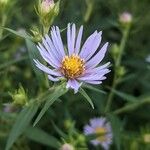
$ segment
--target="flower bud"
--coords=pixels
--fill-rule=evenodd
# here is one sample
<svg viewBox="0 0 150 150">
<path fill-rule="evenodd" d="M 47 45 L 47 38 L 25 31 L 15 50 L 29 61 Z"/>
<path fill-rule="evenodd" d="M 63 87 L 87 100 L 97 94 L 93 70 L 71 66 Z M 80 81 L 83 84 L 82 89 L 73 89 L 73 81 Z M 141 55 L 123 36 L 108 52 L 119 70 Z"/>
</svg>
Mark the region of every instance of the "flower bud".
<svg viewBox="0 0 150 150">
<path fill-rule="evenodd" d="M 9 0 L 0 0 L 0 4 L 6 5 L 7 4 Z"/>
<path fill-rule="evenodd" d="M 60 0 L 57 1 L 59 2 L 55 3 L 54 4 L 54 0 L 39 0 L 38 8 L 37 9 L 37 13 L 39 17 L 40 22 L 44 31 L 43 30 L 44 34 L 43 32 L 44 36 L 46 34 L 48 34 L 49 29 L 53 22 L 55 18 L 58 14 L 59 12 L 59 8 Z"/>
<path fill-rule="evenodd" d="M 65 145 L 64 143 L 60 149 L 61 150 L 75 150 L 73 146 L 71 144 L 67 143 L 65 143 Z"/>
<path fill-rule="evenodd" d="M 54 8 L 55 4 L 53 0 L 43 0 L 41 4 L 41 13 L 46 14 L 47 14 Z"/>
<path fill-rule="evenodd" d="M 123 12 L 119 17 L 119 19 L 120 23 L 124 24 L 128 24 L 132 22 L 132 15 L 128 12 Z"/>
<path fill-rule="evenodd" d="M 31 33 L 31 37 L 34 42 L 41 42 L 42 38 L 42 35 L 37 27 L 32 27 L 32 29 L 30 29 Z"/>
<path fill-rule="evenodd" d="M 111 50 L 111 54 L 114 60 L 117 59 L 117 58 L 119 54 L 119 50 L 120 52 L 119 46 L 117 44 L 113 44 Z"/>
<path fill-rule="evenodd" d="M 124 66 L 120 66 L 117 70 L 117 75 L 120 77 L 124 76 L 126 72 L 126 70 Z"/>
<path fill-rule="evenodd" d="M 64 121 L 64 125 L 66 129 L 68 129 L 72 128 L 72 127 L 74 124 L 74 122 L 69 119 L 68 119 Z"/>
<path fill-rule="evenodd" d="M 14 106 L 15 105 L 21 105 L 22 106 L 27 104 L 27 96 L 23 87 L 20 85 L 19 89 L 15 91 L 15 93 L 14 94 L 10 93 L 11 97 L 12 96 Z"/>
<path fill-rule="evenodd" d="M 150 134 L 144 134 L 143 138 L 145 143 L 150 143 Z"/>
<path fill-rule="evenodd" d="M 80 134 L 78 137 L 78 139 L 79 143 L 84 144 L 86 140 L 84 135 Z"/>
</svg>

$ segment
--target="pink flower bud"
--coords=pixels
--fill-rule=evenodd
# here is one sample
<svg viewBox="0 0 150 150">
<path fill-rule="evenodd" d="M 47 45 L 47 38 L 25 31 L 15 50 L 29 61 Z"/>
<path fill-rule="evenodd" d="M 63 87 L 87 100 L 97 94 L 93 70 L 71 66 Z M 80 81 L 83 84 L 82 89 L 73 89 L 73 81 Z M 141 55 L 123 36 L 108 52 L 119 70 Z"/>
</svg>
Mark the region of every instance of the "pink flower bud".
<svg viewBox="0 0 150 150">
<path fill-rule="evenodd" d="M 128 12 L 123 12 L 119 17 L 119 21 L 122 23 L 130 23 L 132 20 L 132 15 Z"/>
<path fill-rule="evenodd" d="M 74 150 L 74 147 L 71 145 L 67 143 L 66 143 L 63 145 L 62 146 L 60 150 Z"/>
<path fill-rule="evenodd" d="M 41 11 L 46 14 L 50 12 L 50 10 L 54 8 L 55 2 L 54 4 L 54 0 L 43 0 L 41 4 Z"/>
</svg>

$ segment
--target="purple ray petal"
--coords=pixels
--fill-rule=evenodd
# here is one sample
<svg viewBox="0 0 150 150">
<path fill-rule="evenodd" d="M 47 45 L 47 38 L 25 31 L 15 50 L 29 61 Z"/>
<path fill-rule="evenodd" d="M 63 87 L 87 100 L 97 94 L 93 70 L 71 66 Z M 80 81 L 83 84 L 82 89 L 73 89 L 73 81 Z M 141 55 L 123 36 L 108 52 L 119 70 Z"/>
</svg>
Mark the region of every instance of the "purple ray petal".
<svg viewBox="0 0 150 150">
<path fill-rule="evenodd" d="M 54 57 L 50 54 L 48 52 L 39 42 L 39 46 L 37 46 L 38 49 L 41 55 L 45 60 L 45 61 L 51 65 L 51 66 L 55 68 L 59 68 L 60 66 L 60 62 L 56 59 L 54 58 L 56 57 Z"/>
<path fill-rule="evenodd" d="M 97 31 L 96 31 L 91 35 L 89 36 L 82 47 L 82 48 L 79 55 L 80 55 L 81 58 L 86 58 L 88 52 L 89 54 L 90 49 L 91 50 L 90 48 L 92 47 L 90 47 L 94 39 L 97 34 Z"/>
<path fill-rule="evenodd" d="M 108 44 L 108 42 L 107 42 L 96 55 L 87 62 L 86 65 L 87 68 L 94 68 L 96 66 L 101 62 L 104 57 L 107 50 Z"/>
<path fill-rule="evenodd" d="M 65 55 L 65 53 L 62 41 L 59 28 L 58 27 L 54 28 L 56 27 L 53 27 L 51 32 L 52 32 L 55 38 L 56 44 L 60 53 L 61 53 L 62 57 L 66 56 Z"/>
<path fill-rule="evenodd" d="M 59 79 L 57 78 L 55 78 L 50 75 L 48 75 L 48 79 L 55 82 L 59 81 Z"/>
<path fill-rule="evenodd" d="M 78 54 L 80 50 L 82 37 L 83 31 L 83 26 L 81 26 L 79 30 L 79 32 L 77 38 L 75 49 L 75 54 Z"/>
<path fill-rule="evenodd" d="M 84 131 L 85 135 L 93 134 L 94 130 L 91 126 L 87 125 L 84 127 Z"/>
<path fill-rule="evenodd" d="M 60 43 L 63 56 L 64 54 L 65 56 L 65 52 L 62 40 L 60 33 L 60 31 L 59 27 L 56 26 L 56 30 Z"/>
<path fill-rule="evenodd" d="M 104 149 L 105 150 L 109 150 L 110 145 L 106 142 L 102 142 L 102 146 Z"/>
<path fill-rule="evenodd" d="M 71 40 L 71 46 L 70 55 L 72 55 L 74 53 L 75 47 L 76 33 L 76 27 L 74 23 L 72 26 Z"/>
<path fill-rule="evenodd" d="M 59 56 L 59 53 L 57 49 L 55 47 L 52 41 L 48 35 L 46 35 L 44 39 L 43 37 L 43 43 L 49 53 L 50 54 L 56 59 L 60 62 L 61 62 L 62 58 L 60 54 Z"/>
<path fill-rule="evenodd" d="M 86 70 L 84 75 L 80 77 L 87 77 L 92 76 L 96 74 L 106 74 L 110 72 L 110 70 L 106 68 L 107 69 L 92 68 L 94 69 L 90 69 Z"/>
<path fill-rule="evenodd" d="M 89 141 L 92 142 L 90 143 L 96 146 L 100 144 L 101 142 L 97 140 L 93 140 Z"/>
<path fill-rule="evenodd" d="M 94 84 L 97 85 L 102 83 L 102 81 L 92 81 L 94 80 L 90 81 L 86 80 L 87 81 L 83 81 L 90 84 Z"/>
<path fill-rule="evenodd" d="M 88 72 L 96 72 L 108 67 L 110 64 L 110 62 L 106 63 L 104 65 L 96 67 L 97 68 L 89 68 L 91 69 L 85 68 L 87 73 Z"/>
<path fill-rule="evenodd" d="M 85 55 L 85 59 L 86 61 L 90 59 L 94 54 L 98 48 L 101 42 L 101 38 L 102 32 L 99 32 L 95 37 L 93 40 L 93 41 L 89 47 L 89 51 L 87 48 L 87 54 Z"/>
<path fill-rule="evenodd" d="M 101 42 L 102 36 L 101 38 L 102 32 L 100 32 L 98 33 L 97 34 L 94 38 L 93 36 L 93 39 L 86 44 L 84 48 L 83 46 L 84 53 L 82 57 L 86 60 L 85 61 L 89 60 L 94 54 L 98 48 Z"/>
<path fill-rule="evenodd" d="M 57 35 L 54 28 L 52 28 L 51 33 L 52 42 L 54 46 L 57 51 L 58 54 L 61 58 L 62 60 L 65 54 L 61 52 L 63 52 L 63 49 L 62 51 L 61 46 L 58 39 Z"/>
<path fill-rule="evenodd" d="M 68 50 L 68 54 L 70 54 L 71 46 L 71 35 L 70 22 L 67 27 L 67 44 Z"/>
<path fill-rule="evenodd" d="M 62 76 L 61 73 L 57 72 L 53 70 L 52 70 L 39 62 L 38 60 L 34 60 L 35 63 L 38 68 L 44 72 L 51 75 L 56 76 Z"/>
<path fill-rule="evenodd" d="M 90 125 L 94 128 L 100 127 L 104 126 L 106 119 L 103 117 L 99 118 L 94 118 L 90 120 Z"/>
<path fill-rule="evenodd" d="M 78 77 L 78 80 L 83 80 L 81 81 L 90 80 L 101 80 L 102 77 L 110 71 L 107 69 L 104 70 L 100 71 L 99 73 L 87 74 L 81 77 Z"/>
<path fill-rule="evenodd" d="M 74 93 L 77 93 L 79 88 L 80 87 L 82 83 L 78 83 L 75 79 L 69 79 L 67 83 L 66 89 L 67 88 L 69 88 L 74 89 Z"/>
</svg>

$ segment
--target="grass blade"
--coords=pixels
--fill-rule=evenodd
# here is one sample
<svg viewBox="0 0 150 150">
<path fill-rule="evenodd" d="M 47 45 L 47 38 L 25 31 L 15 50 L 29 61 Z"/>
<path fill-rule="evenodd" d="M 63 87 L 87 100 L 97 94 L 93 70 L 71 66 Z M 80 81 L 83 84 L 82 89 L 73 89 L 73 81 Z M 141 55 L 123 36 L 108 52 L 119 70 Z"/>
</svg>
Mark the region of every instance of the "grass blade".
<svg viewBox="0 0 150 150">
<path fill-rule="evenodd" d="M 32 105 L 27 107 L 26 107 L 22 110 L 18 116 L 14 125 L 12 129 L 8 138 L 5 150 L 9 150 L 12 146 L 18 137 L 22 134 L 29 124 L 33 117 L 37 111 L 39 106 L 37 105 Z"/>
</svg>

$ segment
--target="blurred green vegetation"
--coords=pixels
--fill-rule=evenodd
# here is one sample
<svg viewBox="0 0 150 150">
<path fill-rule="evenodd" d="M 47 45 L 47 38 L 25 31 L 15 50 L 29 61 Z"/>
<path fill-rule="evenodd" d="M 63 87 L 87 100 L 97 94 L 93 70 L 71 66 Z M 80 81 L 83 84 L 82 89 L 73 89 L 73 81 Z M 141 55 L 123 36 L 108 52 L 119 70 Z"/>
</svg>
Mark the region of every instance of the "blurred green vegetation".
<svg viewBox="0 0 150 150">
<path fill-rule="evenodd" d="M 83 24 L 84 26 L 84 39 L 90 34 L 96 30 L 103 30 L 103 42 L 108 41 L 110 45 L 105 61 L 109 60 L 112 64 L 111 71 L 102 85 L 96 87 L 97 89 L 105 91 L 107 94 L 88 89 L 86 91 L 93 101 L 95 107 L 94 111 L 79 93 L 75 95 L 70 91 L 64 95 L 56 102 L 52 106 L 46 113 L 36 126 L 34 130 L 32 126 L 28 127 L 24 133 L 15 143 L 12 150 L 29 150 L 33 149 L 40 150 L 51 150 L 56 149 L 55 141 L 60 146 L 64 141 L 59 131 L 62 131 L 68 135 L 65 140 L 69 138 L 70 130 L 72 129 L 79 134 L 83 134 L 83 126 L 88 123 L 90 118 L 103 116 L 107 100 L 111 87 L 114 74 L 114 62 L 111 50 L 114 44 L 119 44 L 122 37 L 122 33 L 118 25 L 119 15 L 124 12 L 128 12 L 132 14 L 133 20 L 127 42 L 126 43 L 121 65 L 125 68 L 126 72 L 121 79 L 114 92 L 111 115 L 114 111 L 114 117 L 119 122 L 118 133 L 113 136 L 118 136 L 114 141 L 111 147 L 112 150 L 150 150 L 150 102 L 142 102 L 146 99 L 150 100 L 150 60 L 146 62 L 146 58 L 150 55 L 150 0 L 106 0 L 61 0 L 60 7 L 60 12 L 52 25 L 58 25 L 61 29 L 65 29 L 68 23 L 75 23 L 79 26 Z M 27 94 L 29 99 L 36 97 L 41 93 L 47 89 L 44 82 L 42 83 L 37 79 L 31 64 L 25 40 L 3 29 L 3 35 L 0 39 L 0 150 L 4 150 L 10 130 L 22 108 L 21 106 L 12 106 L 13 101 L 11 95 L 8 93 L 15 93 L 21 83 Z M 9 7 L 6 13 L 7 21 L 6 19 L 5 27 L 10 28 L 16 31 L 22 31 L 24 30 L 31 34 L 30 29 L 38 24 L 38 16 L 36 15 L 34 7 L 39 2 L 36 0 L 13 0 L 16 2 Z M 131 109 L 124 109 L 120 111 L 120 109 L 132 104 L 139 103 L 141 104 Z M 76 125 L 69 130 L 66 126 L 66 122 L 68 120 Z M 95 148 L 88 144 L 90 150 L 97 150 L 101 148 Z M 62 32 L 65 41 L 66 39 L 65 32 Z M 79 146 L 84 146 L 80 143 L 79 141 Z M 136 102 L 132 102 L 133 98 Z M 117 123 L 113 125 L 117 127 Z M 119 110 L 118 112 L 114 110 Z"/>
</svg>

